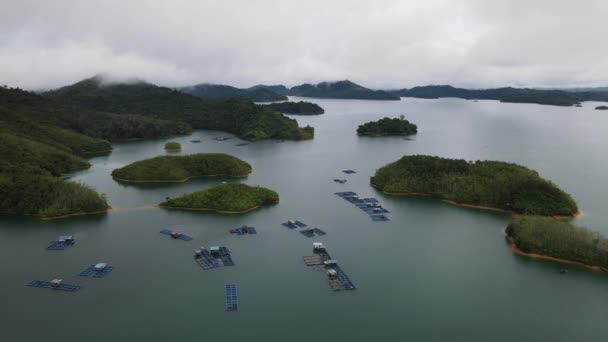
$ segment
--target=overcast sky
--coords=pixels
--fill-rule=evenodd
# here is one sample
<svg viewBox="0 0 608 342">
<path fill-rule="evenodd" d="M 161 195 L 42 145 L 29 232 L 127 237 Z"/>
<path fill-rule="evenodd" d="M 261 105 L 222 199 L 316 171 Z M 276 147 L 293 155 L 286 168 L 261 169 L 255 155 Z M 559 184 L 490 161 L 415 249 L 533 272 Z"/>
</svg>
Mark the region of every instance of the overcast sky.
<svg viewBox="0 0 608 342">
<path fill-rule="evenodd" d="M 249 86 L 260 83 L 294 85 L 305 82 L 348 79 L 373 88 L 398 88 L 430 84 L 450 84 L 469 87 L 522 86 L 581 86 L 608 85 L 608 1 L 604 0 L 472 0 L 360 1 L 348 0 L 256 1 L 250 0 L 234 1 L 178 0 L 166 1 L 102 0 L 71 1 L 61 0 L 0 0 L 0 83 L 32 89 L 50 88 L 69 84 L 98 73 L 107 73 L 120 77 L 138 77 L 161 85 L 178 86 L 205 82 Z"/>
</svg>

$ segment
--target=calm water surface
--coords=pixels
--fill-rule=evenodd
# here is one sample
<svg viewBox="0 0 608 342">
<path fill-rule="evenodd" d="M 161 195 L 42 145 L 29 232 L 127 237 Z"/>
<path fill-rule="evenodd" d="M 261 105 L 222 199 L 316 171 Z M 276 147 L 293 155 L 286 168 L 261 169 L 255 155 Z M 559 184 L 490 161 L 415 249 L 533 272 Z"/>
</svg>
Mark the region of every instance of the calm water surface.
<svg viewBox="0 0 608 342">
<path fill-rule="evenodd" d="M 604 197 L 608 189 L 606 150 L 608 146 L 608 116 L 587 102 L 582 109 L 484 101 L 403 99 L 398 101 L 313 100 L 325 109 L 326 115 L 296 118 L 317 128 L 314 141 L 288 142 L 265 141 L 238 147 L 239 139 L 218 142 L 211 139 L 228 134 L 201 130 L 191 136 L 174 139 L 182 143 L 184 153 L 225 152 L 246 160 L 255 168 L 251 176 L 241 182 L 268 187 L 280 193 L 280 204 L 238 216 L 172 211 L 149 208 L 168 197 L 203 189 L 230 179 L 200 179 L 181 184 L 125 185 L 111 180 L 110 171 L 137 160 L 164 154 L 162 140 L 115 144 L 111 155 L 91 159 L 92 168 L 71 176 L 105 193 L 115 210 L 105 215 L 49 221 L 8 217 L 0 217 L 0 290 L 2 294 L 0 341 L 184 341 L 188 340 L 255 341 L 541 341 L 604 341 L 608 336 L 608 275 L 571 267 L 568 276 L 558 274 L 563 266 L 545 261 L 531 260 L 512 254 L 499 230 L 509 221 L 507 215 L 456 207 L 432 199 L 386 197 L 369 187 L 369 178 L 376 169 L 407 154 L 425 154 L 472 159 L 493 159 L 519 163 L 535 169 L 573 195 L 587 215 L 575 221 L 607 235 L 608 205 Z M 313 240 L 323 241 L 359 289 L 342 293 L 331 292 L 323 273 L 304 266 L 302 256 L 311 254 Z M 419 134 L 411 141 L 395 138 L 358 138 L 354 129 L 363 122 L 402 114 L 419 126 Z M 391 212 L 391 222 L 372 223 L 365 214 L 332 193 L 348 190 L 379 198 Z M 230 247 L 236 266 L 203 272 L 192 260 L 192 250 L 200 246 L 223 245 Z M 55 277 L 84 286 L 75 295 L 23 286 L 33 279 L 46 280 Z M 326 230 L 327 236 L 310 239 L 279 225 L 292 217 Z M 79 271 L 100 260 L 113 264 L 116 270 L 104 279 L 79 278 Z M 240 311 L 231 313 L 224 312 L 224 284 L 235 281 L 239 287 Z M 77 246 L 62 252 L 45 251 L 46 244 L 61 234 L 75 234 Z M 158 233 L 163 228 L 175 228 L 195 237 L 191 242 L 176 241 Z M 232 236 L 227 230 L 245 224 L 257 226 L 258 236 Z M 348 178 L 347 184 L 332 183 L 333 178 Z M 354 176 L 340 173 L 342 169 L 356 169 Z M 200 138 L 201 144 L 188 143 Z"/>
</svg>

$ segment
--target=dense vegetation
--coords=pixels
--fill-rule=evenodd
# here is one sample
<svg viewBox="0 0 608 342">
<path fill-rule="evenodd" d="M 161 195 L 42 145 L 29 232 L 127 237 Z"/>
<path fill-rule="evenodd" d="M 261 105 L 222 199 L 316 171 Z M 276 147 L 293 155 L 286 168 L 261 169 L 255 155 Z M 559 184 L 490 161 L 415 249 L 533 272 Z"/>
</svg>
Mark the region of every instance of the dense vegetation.
<svg viewBox="0 0 608 342">
<path fill-rule="evenodd" d="M 283 85 L 264 85 L 260 84 L 252 87 L 248 88 L 248 90 L 253 90 L 264 89 L 280 95 L 289 95 L 289 91 L 291 90 Z"/>
<path fill-rule="evenodd" d="M 164 120 L 136 115 L 120 115 L 96 111 L 76 105 L 71 105 L 58 101 L 42 97 L 36 94 L 17 89 L 0 88 L 0 124 L 24 131 L 32 129 L 38 130 L 37 136 L 42 137 L 53 128 L 60 128 L 88 136 L 91 144 L 91 137 L 100 138 L 110 140 L 123 140 L 153 138 L 185 134 L 191 131 L 190 125 L 182 122 Z M 100 150 L 111 150 L 110 144 L 106 141 Z M 59 135 L 55 133 L 53 139 L 46 139 L 50 141 L 65 134 L 66 131 L 61 131 Z M 76 135 L 72 134 L 69 140 L 75 139 Z M 83 140 L 88 137 L 81 136 L 77 139 Z M 97 152 L 88 150 L 84 152 Z M 96 143 L 100 143 L 99 139 Z"/>
<path fill-rule="evenodd" d="M 308 115 L 312 115 L 323 114 L 325 110 L 318 105 L 314 103 L 302 101 L 296 102 L 291 102 L 287 101 L 287 102 L 274 103 L 266 105 L 265 106 L 275 111 L 283 113 L 291 114 Z"/>
<path fill-rule="evenodd" d="M 79 155 L 107 152 L 111 151 L 111 144 L 106 140 L 97 138 L 103 135 L 102 130 L 109 126 L 108 132 L 120 132 L 121 121 L 117 120 L 108 125 L 97 125 L 97 120 L 104 122 L 122 117 L 68 106 L 19 89 L 10 89 L 3 86 L 0 90 L 0 166 L 0 212 L 21 215 L 30 215 L 38 217 L 50 217 L 81 213 L 104 211 L 108 208 L 105 198 L 87 186 L 79 183 L 65 181 L 59 178 L 63 174 L 88 168 L 90 164 Z M 132 131 L 127 127 L 123 132 L 132 139 Z M 155 119 L 143 118 L 149 122 L 157 123 Z"/>
<path fill-rule="evenodd" d="M 497 208 L 517 213 L 550 216 L 563 215 L 575 215 L 578 211 L 576 203 L 569 195 L 550 182 L 540 177 L 537 172 L 516 164 L 494 161 L 483 161 L 469 162 L 459 159 L 450 159 L 431 156 L 415 155 L 405 156 L 395 162 L 380 168 L 371 179 L 372 185 L 388 193 L 425 193 L 441 199 L 454 201 L 459 203 L 476 205 Z"/>
<path fill-rule="evenodd" d="M 521 103 L 532 103 L 549 105 L 568 106 L 572 106 L 578 104 L 583 101 L 604 101 L 608 102 L 608 91 L 575 91 L 553 90 L 545 90 L 509 87 L 492 89 L 469 89 L 457 88 L 447 85 L 434 85 L 432 86 L 424 86 L 394 91 L 392 93 L 398 96 L 405 97 L 427 98 L 432 99 L 450 97 L 466 99 L 482 99 L 497 100 L 502 102 Z"/>
<path fill-rule="evenodd" d="M 126 84 L 103 84 L 100 78 L 92 78 L 45 94 L 46 97 L 93 110 L 122 114 L 137 114 L 157 119 L 170 120 L 186 123 L 197 129 L 215 129 L 234 133 L 247 140 L 256 140 L 273 138 L 298 140 L 303 139 L 311 139 L 314 135 L 314 129 L 310 127 L 300 128 L 296 121 L 243 98 L 235 98 L 224 101 L 203 99 L 171 89 L 157 86 L 143 82 L 138 82 Z"/>
<path fill-rule="evenodd" d="M 390 118 L 386 117 L 374 122 L 369 122 L 359 126 L 357 130 L 357 135 L 370 136 L 378 136 L 401 135 L 409 135 L 417 133 L 417 126 L 402 117 L 400 118 Z"/>
<path fill-rule="evenodd" d="M 24 137 L 20 137 L 6 132 L 0 132 L 0 165 L 0 173 L 27 174 L 59 176 L 62 174 L 88 168 L 91 165 L 83 159 L 70 153 L 64 149 L 44 144 Z"/>
<path fill-rule="evenodd" d="M 214 99 L 227 99 L 237 97 L 243 97 L 255 102 L 263 102 L 282 101 L 287 100 L 287 97 L 276 93 L 270 89 L 261 87 L 245 89 L 242 89 L 226 85 L 204 84 L 197 85 L 178 89 L 185 93 L 203 98 Z"/>
<path fill-rule="evenodd" d="M 245 176 L 251 172 L 252 168 L 249 164 L 235 157 L 225 154 L 210 154 L 196 154 L 180 156 L 161 156 L 149 159 L 138 161 L 113 171 L 112 176 L 120 180 L 144 182 L 147 181 L 183 181 L 190 178 L 205 176 L 221 176 L 238 177 Z"/>
<path fill-rule="evenodd" d="M 548 220 L 542 217 L 533 216 L 515 217 L 508 226 L 506 230 L 507 235 L 510 236 L 514 244 L 522 251 L 526 253 L 533 253 L 583 263 L 589 265 L 594 265 L 604 267 L 608 267 L 608 240 L 599 234 L 584 228 L 576 226 L 568 222 L 553 220 Z"/>
<path fill-rule="evenodd" d="M 303 84 L 290 89 L 289 95 L 295 96 L 319 98 L 359 99 L 372 100 L 399 100 L 398 96 L 379 90 L 373 90 L 366 88 L 347 80 L 334 82 L 323 82 L 316 85 L 308 84 Z"/>
<path fill-rule="evenodd" d="M 79 135 L 75 133 L 76 139 L 69 134 L 62 138 L 68 143 L 64 145 L 59 140 L 49 144 L 43 136 L 38 139 L 39 131 L 34 131 L 30 138 L 23 131 L 15 134 L 0 130 L 0 187 L 0 212 L 21 215 L 30 215 L 40 217 L 50 217 L 78 213 L 103 211 L 108 208 L 105 198 L 83 184 L 68 182 L 58 178 L 62 174 L 88 168 L 91 164 L 72 153 L 73 144 L 79 143 Z"/>
<path fill-rule="evenodd" d="M 176 208 L 209 210 L 231 212 L 242 212 L 251 210 L 263 205 L 273 204 L 278 203 L 279 197 L 277 193 L 271 190 L 261 187 L 254 187 L 243 184 L 234 183 L 220 185 L 204 190 L 184 195 L 178 198 L 168 200 L 160 204 L 161 207 L 169 207 Z"/>
<path fill-rule="evenodd" d="M 594 108 L 597 110 L 608 110 L 608 106 L 598 106 Z"/>
<path fill-rule="evenodd" d="M 164 146 L 165 150 L 176 151 L 181 150 L 181 144 L 177 142 L 167 142 Z"/>
<path fill-rule="evenodd" d="M 64 181 L 59 178 L 43 175 L 0 173 L 0 212 L 21 215 L 28 215 L 45 218 L 74 214 L 105 211 L 108 207 L 105 197 L 99 194 L 89 187 L 83 184 L 70 181 Z"/>
</svg>

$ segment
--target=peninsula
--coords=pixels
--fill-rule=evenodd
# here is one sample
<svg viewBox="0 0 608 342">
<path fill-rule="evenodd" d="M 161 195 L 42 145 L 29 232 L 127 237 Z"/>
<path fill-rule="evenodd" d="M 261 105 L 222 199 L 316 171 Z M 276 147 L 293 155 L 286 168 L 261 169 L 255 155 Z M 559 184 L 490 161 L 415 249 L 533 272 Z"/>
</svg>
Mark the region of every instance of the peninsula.
<svg viewBox="0 0 608 342">
<path fill-rule="evenodd" d="M 564 221 L 551 220 L 536 216 L 523 216 L 514 218 L 505 230 L 507 237 L 513 244 L 513 252 L 532 257 L 572 264 L 577 264 L 603 271 L 608 271 L 608 240 L 600 234 Z"/>
<path fill-rule="evenodd" d="M 173 209 L 213 211 L 220 213 L 244 213 L 258 208 L 264 205 L 275 204 L 279 202 L 279 197 L 277 193 L 271 190 L 261 187 L 237 183 L 228 183 L 219 185 L 200 191 L 184 195 L 174 199 L 170 199 L 158 205 L 159 207 Z"/>
<path fill-rule="evenodd" d="M 108 153 L 112 149 L 111 144 L 106 140 L 86 135 L 62 127 L 53 109 L 58 107 L 34 94 L 17 89 L 0 87 L 0 157 L 0 213 L 31 216 L 41 218 L 52 218 L 83 214 L 104 212 L 109 209 L 105 197 L 84 184 L 64 180 L 60 178 L 64 174 L 89 168 L 90 164 L 82 156 L 93 154 Z"/>
<path fill-rule="evenodd" d="M 181 156 L 161 156 L 143 160 L 132 163 L 126 166 L 112 171 L 112 177 L 117 180 L 128 182 L 183 182 L 195 177 L 214 176 L 237 177 L 244 177 L 251 173 L 252 169 L 251 165 L 233 156 L 219 153 L 201 153 Z"/>
<path fill-rule="evenodd" d="M 572 217 L 578 213 L 578 207 L 570 195 L 558 188 L 555 184 L 540 177 L 537 172 L 516 164 L 497 161 L 480 161 L 470 162 L 460 159 L 451 159 L 422 155 L 404 156 L 404 157 L 377 170 L 371 181 L 371 185 L 388 194 L 399 195 L 426 195 L 438 198 L 453 204 L 532 215 Z"/>
<path fill-rule="evenodd" d="M 400 118 L 390 118 L 386 117 L 376 121 L 369 122 L 359 126 L 356 133 L 361 136 L 370 136 L 374 137 L 381 136 L 402 136 L 416 134 L 417 132 L 417 126 L 405 119 L 402 115 Z"/>
<path fill-rule="evenodd" d="M 3 158 L 0 162 L 0 212 L 17 215 L 23 215 L 46 218 L 62 217 L 68 215 L 103 212 L 110 208 L 104 196 L 97 193 L 91 188 L 83 184 L 59 179 L 62 174 L 89 168 L 90 164 L 78 156 L 71 154 L 68 146 L 55 141 L 56 147 L 37 141 L 36 136 L 19 136 L 6 132 L 0 131 L 0 154 Z M 86 138 L 81 141 L 73 140 L 72 144 L 86 143 L 90 140 Z M 81 136 L 75 134 L 64 138 L 76 139 Z"/>
<path fill-rule="evenodd" d="M 287 114 L 302 115 L 314 115 L 323 114 L 325 110 L 318 105 L 314 103 L 302 101 L 296 102 L 291 102 L 287 101 L 285 102 L 281 102 L 269 104 L 264 106 L 275 111 Z"/>
</svg>

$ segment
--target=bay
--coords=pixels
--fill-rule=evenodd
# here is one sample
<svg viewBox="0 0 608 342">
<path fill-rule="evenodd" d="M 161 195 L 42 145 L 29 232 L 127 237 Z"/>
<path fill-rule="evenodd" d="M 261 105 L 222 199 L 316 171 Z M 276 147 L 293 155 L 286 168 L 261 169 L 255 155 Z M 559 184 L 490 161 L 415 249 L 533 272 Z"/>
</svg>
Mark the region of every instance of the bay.
<svg viewBox="0 0 608 342">
<path fill-rule="evenodd" d="M 46 221 L 19 217 L 0 217 L 0 289 L 2 296 L 0 337 L 5 341 L 30 341 L 41 338 L 56 341 L 153 341 L 205 339 L 268 341 L 366 341 L 383 339 L 417 341 L 571 341 L 600 341 L 608 337 L 607 315 L 608 275 L 574 267 L 565 276 L 558 272 L 564 265 L 514 256 L 500 231 L 510 219 L 505 214 L 458 207 L 428 198 L 384 196 L 369 185 L 369 178 L 376 169 L 405 155 L 427 154 L 453 158 L 503 160 L 531 167 L 572 195 L 586 214 L 574 221 L 607 235 L 608 204 L 604 200 L 608 185 L 605 179 L 608 115 L 593 109 L 597 103 L 586 103 L 580 108 L 451 99 L 429 100 L 404 98 L 400 101 L 371 101 L 291 98 L 318 103 L 327 113 L 315 117 L 292 116 L 301 124 L 315 126 L 315 140 L 298 142 L 262 141 L 239 147 L 240 140 L 215 141 L 213 137 L 230 135 L 222 132 L 196 131 L 190 137 L 114 144 L 111 155 L 91 158 L 92 168 L 69 176 L 106 194 L 113 210 L 107 214 Z M 247 179 L 197 179 L 183 183 L 143 185 L 118 183 L 109 176 L 112 170 L 134 161 L 163 154 L 165 141 L 182 142 L 182 153 L 221 152 L 232 154 L 252 164 L 254 171 Z M 166 199 L 224 182 L 240 181 L 278 191 L 281 203 L 243 215 L 231 215 L 163 210 L 150 207 Z M 322 272 L 304 266 L 302 256 L 311 255 L 313 241 L 322 241 L 358 288 L 354 291 L 332 292 Z M 419 133 L 411 141 L 396 137 L 377 138 L 357 137 L 357 125 L 386 116 L 402 115 L 419 126 Z M 229 247 L 237 266 L 204 271 L 192 261 L 193 248 L 220 244 Z M 390 212 L 391 222 L 374 223 L 361 211 L 333 194 L 339 191 L 356 191 L 359 195 L 377 197 Z M 46 280 L 57 277 L 84 287 L 73 295 L 23 286 L 33 279 Z M 281 222 L 294 218 L 327 231 L 327 236 L 311 239 L 281 226 Z M 79 278 L 79 271 L 99 261 L 106 261 L 116 269 L 104 279 Z M 224 285 L 230 281 L 238 284 L 240 304 L 239 312 L 224 312 Z M 45 251 L 46 244 L 64 234 L 75 235 L 77 245 L 62 252 Z M 190 242 L 176 241 L 158 233 L 163 228 L 177 229 L 195 238 Z M 228 230 L 245 224 L 256 226 L 259 235 L 241 236 L 229 235 Z M 333 183 L 333 178 L 346 178 L 346 184 Z M 357 174 L 342 174 L 343 169 L 354 169 Z"/>
</svg>

